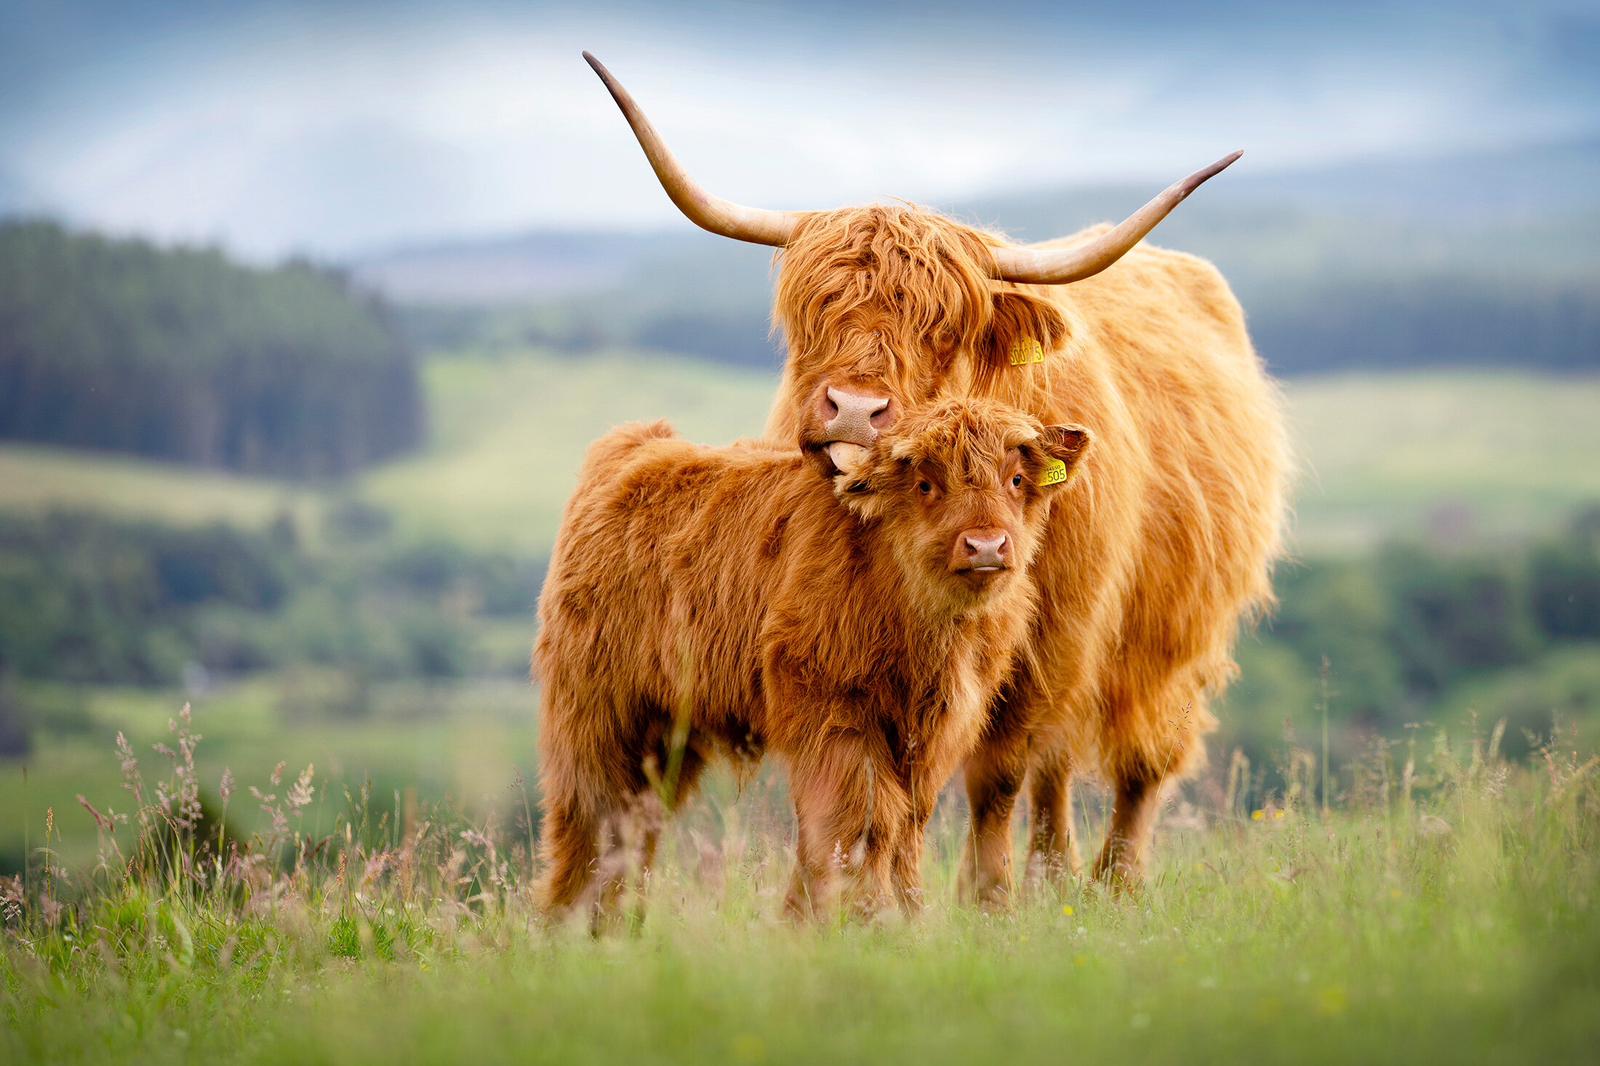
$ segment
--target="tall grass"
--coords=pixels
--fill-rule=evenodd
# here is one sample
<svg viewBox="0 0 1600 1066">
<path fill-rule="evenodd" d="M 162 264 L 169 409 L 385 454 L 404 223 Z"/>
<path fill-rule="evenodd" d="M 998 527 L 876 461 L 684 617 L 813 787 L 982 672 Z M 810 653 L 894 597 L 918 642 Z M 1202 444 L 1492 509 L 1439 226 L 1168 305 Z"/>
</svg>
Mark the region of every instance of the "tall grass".
<svg viewBox="0 0 1600 1066">
<path fill-rule="evenodd" d="M 1600 1031 L 1600 764 L 1555 737 L 1530 765 L 1503 760 L 1500 729 L 1453 740 L 1442 735 L 1378 744 L 1329 789 L 1315 754 L 1289 746 L 1279 766 L 1263 770 L 1236 758 L 1170 804 L 1153 876 L 1141 893 L 1115 896 L 1090 883 L 1032 884 L 1011 910 L 990 913 L 956 905 L 953 888 L 964 815 L 950 796 L 937 816 L 927 856 L 930 911 L 920 922 L 792 928 L 779 918 L 790 836 L 779 786 L 762 778 L 737 795 L 715 788 L 678 820 L 649 883 L 647 917 L 633 932 L 593 940 L 580 928 L 545 926 L 530 904 L 532 798 L 514 786 L 501 825 L 404 803 L 380 806 L 366 790 L 318 805 L 315 770 L 280 767 L 264 782 L 202 790 L 193 770 L 196 730 L 187 713 L 174 719 L 153 764 L 119 739 L 125 795 L 85 803 L 77 823 L 101 838 L 97 866 L 69 872 L 53 861 L 67 812 L 49 811 L 28 872 L 0 888 L 0 1057 L 7 1061 L 366 1061 L 985 1061 L 1290 1059 L 1310 1061 L 1591 1059 Z M 1085 841 L 1098 829 L 1103 812 L 1092 802 L 1079 812 Z M 246 806 L 260 814 L 254 829 L 239 829 Z"/>
</svg>

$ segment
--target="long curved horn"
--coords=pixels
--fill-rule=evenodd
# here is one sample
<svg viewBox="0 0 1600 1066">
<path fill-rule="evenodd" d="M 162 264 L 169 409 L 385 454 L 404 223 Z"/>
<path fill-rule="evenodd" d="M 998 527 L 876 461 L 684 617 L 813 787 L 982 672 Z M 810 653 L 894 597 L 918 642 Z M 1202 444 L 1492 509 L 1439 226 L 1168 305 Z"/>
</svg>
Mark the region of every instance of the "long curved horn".
<svg viewBox="0 0 1600 1066">
<path fill-rule="evenodd" d="M 694 182 L 673 156 L 635 101 L 599 60 L 585 50 L 582 56 L 602 80 L 634 132 L 660 182 L 672 201 L 692 222 L 713 233 L 752 243 L 781 247 L 787 244 L 802 216 L 798 213 L 750 208 L 711 195 Z"/>
<path fill-rule="evenodd" d="M 1236 152 L 1168 187 L 1111 231 L 1088 245 L 1063 249 L 1003 247 L 993 249 L 997 279 L 1019 283 L 1062 284 L 1082 280 L 1108 268 L 1129 251 L 1191 193 L 1207 180 L 1224 170 L 1242 156 L 1242 150 Z"/>
</svg>

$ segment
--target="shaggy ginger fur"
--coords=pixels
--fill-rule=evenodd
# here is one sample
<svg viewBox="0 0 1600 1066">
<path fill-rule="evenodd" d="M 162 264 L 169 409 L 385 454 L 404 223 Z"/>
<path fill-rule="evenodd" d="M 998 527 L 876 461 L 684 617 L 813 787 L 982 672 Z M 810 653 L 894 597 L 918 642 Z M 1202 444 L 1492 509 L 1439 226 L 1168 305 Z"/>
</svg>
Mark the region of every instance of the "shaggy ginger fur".
<svg viewBox="0 0 1600 1066">
<path fill-rule="evenodd" d="M 788 337 L 788 358 L 766 431 L 770 439 L 816 449 L 826 442 L 827 386 L 890 399 L 889 414 L 939 396 L 988 396 L 1021 408 L 1045 422 L 1082 422 L 1097 438 L 1081 490 L 1058 506 L 1035 569 L 1042 602 L 1027 650 L 965 772 L 974 821 L 963 873 L 967 892 L 989 902 L 1003 900 L 1012 888 L 1009 821 L 1016 795 L 1031 767 L 1031 856 L 1048 870 L 1078 869 L 1070 822 L 1070 781 L 1074 770 L 1100 771 L 1115 791 L 1114 818 L 1095 873 L 1137 880 L 1163 782 L 1195 766 L 1203 757 L 1202 736 L 1216 725 L 1207 704 L 1236 671 L 1231 652 L 1240 620 L 1271 604 L 1270 572 L 1281 547 L 1289 457 L 1280 398 L 1251 346 L 1240 307 L 1217 269 L 1199 258 L 1141 245 L 1100 275 L 1067 286 L 1014 286 L 990 281 L 997 237 L 916 208 L 875 206 L 809 215 L 781 253 L 774 317 Z M 1102 226 L 1057 243 L 1076 243 L 1104 233 Z M 1034 341 L 1043 351 L 1043 362 L 1027 362 Z"/>
<path fill-rule="evenodd" d="M 977 742 L 987 709 L 1025 639 L 1035 597 L 1026 568 L 1038 545 L 1052 501 L 1075 490 L 1036 485 L 1052 459 L 1074 469 L 1088 438 L 1079 427 L 1051 427 L 993 402 L 964 400 L 905 418 L 873 447 L 855 477 L 829 484 L 806 456 L 744 444 L 718 449 L 686 443 L 662 423 L 615 429 L 591 448 L 566 511 L 541 599 L 535 668 L 542 685 L 541 773 L 545 805 L 543 905 L 558 913 L 588 898 L 599 869 L 596 915 L 610 911 L 630 863 L 618 861 L 629 811 L 678 803 L 716 752 L 754 756 L 769 748 L 787 763 L 798 823 L 797 863 L 786 905 L 791 914 L 812 916 L 830 905 L 836 867 L 849 879 L 848 903 L 869 915 L 895 898 L 907 910 L 917 907 L 923 831 L 941 787 Z M 984 575 L 963 564 L 967 535 L 992 538 L 1005 533 L 1008 569 Z M 654 850 L 658 819 L 649 819 L 641 842 L 645 866 Z"/>
</svg>

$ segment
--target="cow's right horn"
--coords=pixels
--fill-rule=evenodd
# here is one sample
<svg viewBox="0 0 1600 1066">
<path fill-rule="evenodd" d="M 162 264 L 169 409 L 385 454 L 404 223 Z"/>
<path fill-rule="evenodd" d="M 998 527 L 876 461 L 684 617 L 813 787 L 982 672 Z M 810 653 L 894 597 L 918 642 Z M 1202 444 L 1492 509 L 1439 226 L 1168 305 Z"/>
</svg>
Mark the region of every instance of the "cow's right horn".
<svg viewBox="0 0 1600 1066">
<path fill-rule="evenodd" d="M 1089 244 L 1067 248 L 1000 247 L 993 249 L 996 264 L 995 277 L 1000 280 L 1023 283 L 1062 284 L 1082 280 L 1108 268 L 1129 251 L 1195 189 L 1239 159 L 1244 152 L 1235 152 L 1171 185 L 1112 230 Z"/>
<path fill-rule="evenodd" d="M 710 232 L 742 241 L 778 247 L 786 246 L 802 216 L 798 213 L 746 207 L 709 194 L 693 181 L 667 148 L 635 101 L 599 60 L 585 50 L 582 55 L 604 83 L 634 132 L 660 182 L 672 201 L 691 221 Z"/>
</svg>

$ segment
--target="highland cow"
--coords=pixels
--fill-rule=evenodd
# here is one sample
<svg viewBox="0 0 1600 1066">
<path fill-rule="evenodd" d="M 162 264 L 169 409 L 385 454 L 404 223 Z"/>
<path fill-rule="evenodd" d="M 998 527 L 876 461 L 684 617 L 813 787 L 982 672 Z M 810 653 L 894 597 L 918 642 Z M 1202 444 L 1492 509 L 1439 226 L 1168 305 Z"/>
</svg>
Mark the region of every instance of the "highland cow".
<svg viewBox="0 0 1600 1066">
<path fill-rule="evenodd" d="M 1043 424 L 995 402 L 952 401 L 906 417 L 873 444 L 851 477 L 828 480 L 805 454 L 740 444 L 718 449 L 684 442 L 663 423 L 618 428 L 592 446 L 565 514 L 541 600 L 535 671 L 542 689 L 543 905 L 555 913 L 590 899 L 597 915 L 611 912 L 632 865 L 621 853 L 636 843 L 646 869 L 653 855 L 661 810 L 682 801 L 714 754 L 752 759 L 769 750 L 785 762 L 798 825 L 797 860 L 785 907 L 794 916 L 816 916 L 835 902 L 835 873 L 849 880 L 842 902 L 866 915 L 895 902 L 910 912 L 919 907 L 921 842 L 938 793 L 978 740 L 993 696 L 1011 673 L 1034 611 L 1034 587 L 1027 572 L 1055 499 L 1065 496 L 1089 441 L 1081 427 Z M 651 808 L 636 842 L 626 830 Z"/>
<path fill-rule="evenodd" d="M 965 768 L 973 823 L 962 875 L 970 895 L 999 902 L 1012 890 L 1010 815 L 1026 774 L 1031 774 L 1031 856 L 1044 871 L 1078 870 L 1070 816 L 1070 783 L 1075 772 L 1099 773 L 1116 794 L 1111 823 L 1094 872 L 1125 883 L 1139 880 L 1163 784 L 1202 762 L 1204 736 L 1216 723 L 1207 706 L 1236 672 L 1232 651 L 1240 622 L 1272 603 L 1271 570 L 1282 544 L 1289 459 L 1281 400 L 1250 343 L 1241 309 L 1218 270 L 1202 259 L 1137 244 L 1196 187 L 1238 159 L 1238 152 L 1168 188 L 1117 227 L 1099 227 L 1048 245 L 1022 246 L 913 206 L 876 206 L 810 213 L 752 209 L 710 195 L 690 179 L 626 92 L 593 57 L 587 57 L 624 113 L 670 198 L 693 222 L 717 234 L 780 248 L 774 319 L 787 337 L 788 357 L 767 428 L 767 439 L 827 455 L 841 469 L 907 408 L 943 396 L 993 396 L 1048 422 L 1080 422 L 1098 441 L 1086 484 L 1055 510 L 1035 571 L 1041 605 L 1024 653 L 993 711 L 980 748 Z"/>
</svg>

